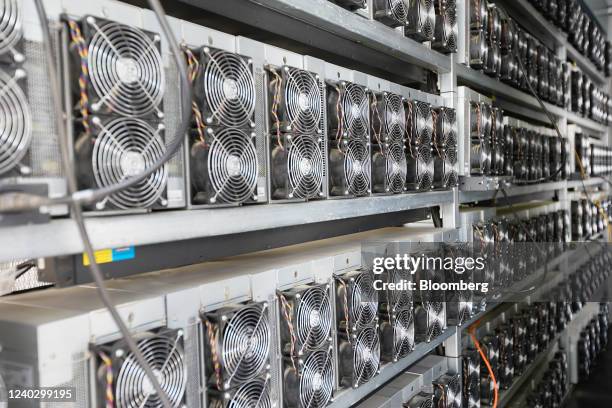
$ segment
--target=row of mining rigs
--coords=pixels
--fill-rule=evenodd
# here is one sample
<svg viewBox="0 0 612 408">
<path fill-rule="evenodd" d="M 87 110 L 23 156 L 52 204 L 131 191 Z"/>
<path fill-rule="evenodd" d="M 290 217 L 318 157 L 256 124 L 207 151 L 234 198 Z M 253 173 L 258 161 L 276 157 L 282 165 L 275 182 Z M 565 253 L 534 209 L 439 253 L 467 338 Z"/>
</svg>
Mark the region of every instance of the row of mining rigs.
<svg viewBox="0 0 612 408">
<path fill-rule="evenodd" d="M 547 181 L 566 179 L 570 173 L 567 165 L 570 149 L 568 140 L 559 138 L 553 129 L 505 116 L 502 110 L 492 106 L 492 101 L 468 88 L 459 86 L 459 111 L 463 113 L 459 118 L 459 125 L 470 137 L 465 139 L 465 144 L 462 148 L 464 174 L 466 178 L 473 176 L 479 186 L 481 182 L 478 176 L 495 176 L 502 177 L 517 184 L 530 184 Z"/>
<path fill-rule="evenodd" d="M 549 361 L 545 371 L 538 376 L 540 379 L 528 385 L 528 389 L 529 395 L 526 396 L 524 403 L 530 407 L 559 406 L 563 403 L 569 391 L 569 371 L 567 353 L 562 350 L 555 352 L 551 361 Z"/>
<path fill-rule="evenodd" d="M 457 48 L 458 33 L 456 4 L 455 0 L 329 0 L 339 5 L 370 19 L 378 21 L 397 30 L 407 37 L 419 42 L 430 44 L 431 48 L 445 54 L 450 54 L 456 52 Z"/>
<path fill-rule="evenodd" d="M 531 2 L 542 15 L 562 30 L 568 34 L 568 38 L 571 44 L 575 46 L 577 50 L 592 61 L 599 71 L 605 72 L 608 77 L 610 74 L 610 64 L 612 55 L 610 53 L 610 42 L 606 40 L 605 34 L 598 23 L 585 9 L 583 4 L 577 0 L 564 0 L 558 1 L 536 0 L 531 0 Z"/>
<path fill-rule="evenodd" d="M 577 370 L 578 382 L 589 378 L 594 367 L 597 365 L 598 359 L 608 346 L 609 320 L 609 303 L 601 303 L 599 313 L 589 321 L 587 325 L 583 327 L 578 336 L 578 340 L 576 344 L 577 352 L 574 358 L 577 359 Z"/>
<path fill-rule="evenodd" d="M 553 51 L 549 49 L 537 39 L 524 30 L 498 5 L 482 0 L 474 0 L 470 2 L 467 25 L 469 29 L 469 39 L 468 48 L 464 63 L 474 69 L 481 70 L 486 74 L 523 91 L 530 91 L 530 84 L 542 99 L 561 107 L 570 108 L 570 75 L 572 71 L 569 63 L 560 60 Z"/>
<path fill-rule="evenodd" d="M 582 116 L 587 117 L 599 123 L 608 124 L 610 120 L 610 110 L 612 106 L 612 102 L 609 95 L 597 87 L 589 77 L 578 68 L 574 68 L 571 73 L 571 103 L 568 107 L 574 112 Z"/>
<path fill-rule="evenodd" d="M 596 205 L 587 199 L 571 200 L 572 240 L 579 241 L 587 240 L 597 235 L 605 230 L 609 217 L 610 199 L 605 199 L 600 203 L 601 209 Z"/>
</svg>

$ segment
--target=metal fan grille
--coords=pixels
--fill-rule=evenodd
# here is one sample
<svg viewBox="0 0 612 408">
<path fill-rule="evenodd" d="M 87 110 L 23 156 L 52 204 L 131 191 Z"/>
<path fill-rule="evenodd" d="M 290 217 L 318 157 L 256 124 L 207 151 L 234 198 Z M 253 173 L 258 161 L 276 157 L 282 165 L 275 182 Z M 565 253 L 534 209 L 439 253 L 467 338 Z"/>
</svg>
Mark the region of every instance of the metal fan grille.
<svg viewBox="0 0 612 408">
<path fill-rule="evenodd" d="M 349 137 L 364 138 L 368 136 L 369 122 L 369 103 L 368 96 L 365 89 L 361 86 L 347 82 L 342 97 L 342 101 L 345 130 L 348 134 Z"/>
<path fill-rule="evenodd" d="M 377 317 L 378 305 L 378 294 L 373 285 L 373 278 L 371 274 L 367 273 L 360 273 L 355 279 L 352 285 L 349 302 L 351 319 L 355 327 L 353 328 L 359 330 L 373 323 Z"/>
<path fill-rule="evenodd" d="M 401 96 L 391 93 L 384 93 L 383 97 L 384 99 L 384 127 L 386 135 L 393 141 L 402 141 L 405 134 L 406 121 L 404 104 Z"/>
<path fill-rule="evenodd" d="M 427 302 L 425 306 L 427 313 L 428 326 L 427 331 L 427 338 L 432 339 L 440 335 L 444 328 L 445 324 L 444 307 L 444 303 L 440 302 Z"/>
<path fill-rule="evenodd" d="M 267 380 L 257 379 L 247 382 L 239 387 L 235 393 L 227 403 L 227 408 L 272 408 L 275 406 L 270 397 L 270 387 Z"/>
<path fill-rule="evenodd" d="M 433 178 L 433 167 L 432 154 L 431 149 L 429 145 L 425 145 L 418 148 L 416 161 L 417 165 L 417 178 L 416 183 L 418 189 L 426 189 L 432 186 Z"/>
<path fill-rule="evenodd" d="M 300 406 L 306 408 L 314 408 L 325 407 L 331 399 L 334 385 L 334 380 L 331 350 L 322 350 L 311 353 L 306 359 L 301 372 L 299 397 L 301 404 Z"/>
<path fill-rule="evenodd" d="M 214 201 L 220 200 L 224 202 L 237 203 L 245 202 L 254 196 L 257 182 L 258 165 L 257 152 L 249 134 L 237 129 L 222 129 L 214 138 L 210 146 L 210 152 L 208 156 L 208 166 L 211 183 L 215 191 Z"/>
<path fill-rule="evenodd" d="M 289 124 L 293 130 L 305 133 L 314 133 L 320 129 L 321 121 L 323 117 L 322 100 L 322 92 L 320 84 L 315 75 L 303 70 L 285 66 L 284 71 L 286 80 L 284 83 L 284 93 L 285 107 L 288 118 Z"/>
<path fill-rule="evenodd" d="M 221 358 L 225 368 L 229 375 L 230 381 L 244 382 L 252 379 L 260 373 L 267 364 L 271 338 L 267 308 L 260 305 L 252 305 L 241 309 L 230 318 L 223 333 Z"/>
<path fill-rule="evenodd" d="M 425 394 L 421 395 L 418 395 L 412 398 L 405 406 L 408 408 L 434 408 L 433 395 L 429 394 Z"/>
<path fill-rule="evenodd" d="M 453 4 L 453 6 L 447 6 L 442 15 L 443 21 L 443 37 L 444 35 L 443 43 L 446 49 L 453 51 L 457 49 L 458 26 L 457 25 L 456 9 Z"/>
<path fill-rule="evenodd" d="M 393 328 L 394 343 L 394 348 L 393 355 L 395 360 L 401 359 L 410 353 L 414 349 L 415 343 L 415 336 L 414 317 L 411 309 L 406 309 L 401 311 L 396 315 Z"/>
<path fill-rule="evenodd" d="M 386 168 L 386 176 L 388 191 L 395 193 L 403 192 L 405 188 L 407 172 L 407 164 L 406 157 L 403 146 L 396 143 L 391 143 L 386 150 L 385 148 Z"/>
<path fill-rule="evenodd" d="M 450 376 L 448 379 L 446 393 L 446 408 L 461 408 L 462 404 L 461 397 L 462 399 L 461 389 L 459 379 L 457 376 Z"/>
<path fill-rule="evenodd" d="M 296 311 L 296 328 L 298 341 L 303 345 L 301 349 L 309 351 L 318 348 L 330 338 L 332 320 L 331 315 L 331 307 L 329 299 L 329 294 L 325 287 L 315 287 L 307 290 L 301 295 L 299 305 Z"/>
<path fill-rule="evenodd" d="M 187 381 L 187 369 L 185 363 L 185 357 L 181 341 L 183 336 L 179 335 L 175 338 L 159 336 L 144 339 L 138 342 L 138 347 L 147 362 L 154 372 L 161 387 L 173 407 L 177 407 L 181 404 L 185 392 Z M 159 407 L 163 404 L 143 370 L 131 352 L 122 363 L 117 375 L 115 393 L 117 407 Z"/>
<path fill-rule="evenodd" d="M 4 54 L 13 51 L 15 46 L 22 37 L 22 31 L 21 10 L 17 0 L 4 0 L 0 6 L 0 54 Z"/>
<path fill-rule="evenodd" d="M 395 311 L 412 307 L 413 301 L 412 293 L 407 290 L 388 290 L 387 293 L 390 310 Z M 393 269 L 389 273 L 389 283 L 399 284 L 403 281 L 410 281 L 411 277 L 410 273 L 406 271 Z"/>
<path fill-rule="evenodd" d="M 429 40 L 433 39 L 435 27 L 435 10 L 433 0 L 411 0 L 410 5 L 408 19 L 409 24 L 408 25 L 410 32 L 416 34 L 419 39 L 424 40 Z"/>
<path fill-rule="evenodd" d="M 106 22 L 99 26 L 93 17 L 88 17 L 86 22 L 94 28 L 94 34 L 89 43 L 87 61 L 90 81 L 99 99 L 91 106 L 94 111 L 99 110 L 102 103 L 111 110 L 125 116 L 142 116 L 156 112 L 158 116 L 162 116 L 159 106 L 163 98 L 165 81 L 162 60 L 158 46 L 158 39 L 154 40 L 137 28 L 113 22 Z"/>
<path fill-rule="evenodd" d="M 206 120 L 210 123 L 215 119 L 225 126 L 242 127 L 254 125 L 253 116 L 255 109 L 255 83 L 252 69 L 248 61 L 239 55 L 219 50 L 212 50 L 204 47 L 204 53 L 207 58 L 202 77 L 206 101 L 211 114 Z"/>
<path fill-rule="evenodd" d="M 380 341 L 379 336 L 376 330 L 372 328 L 367 328 L 359 333 L 355 341 L 353 356 L 354 384 L 355 387 L 370 380 L 377 372 L 379 368 L 380 358 Z"/>
<path fill-rule="evenodd" d="M 392 15 L 395 20 L 402 23 L 406 21 L 408 17 L 408 11 L 404 0 L 387 0 L 388 8 Z"/>
<path fill-rule="evenodd" d="M 349 141 L 346 150 L 344 165 L 344 174 L 351 194 L 358 195 L 365 195 L 371 191 L 371 157 L 367 143 L 358 141 Z"/>
<path fill-rule="evenodd" d="M 287 170 L 292 193 L 289 196 L 301 198 L 314 198 L 318 196 L 321 191 L 323 181 L 324 169 L 324 164 L 323 155 L 318 140 L 312 136 L 306 135 L 300 135 L 292 138 L 288 147 Z"/>
<path fill-rule="evenodd" d="M 0 174 L 4 173 L 16 166 L 23 159 L 32 140 L 32 118 L 25 94 L 20 87 L 17 81 L 26 75 L 22 70 L 17 70 L 13 77 L 9 77 L 5 72 L 0 71 Z"/>
<path fill-rule="evenodd" d="M 99 121 L 93 120 L 101 129 L 95 140 L 92 156 L 92 164 L 95 180 L 99 186 L 104 187 L 116 184 L 128 177 L 136 176 L 148 168 L 164 154 L 166 147 L 158 131 L 154 130 L 147 122 L 139 119 L 119 118 L 105 124 Z M 162 198 L 167 180 L 167 171 L 166 166 L 162 166 L 146 178 L 129 188 L 109 196 L 109 201 L 119 208 L 125 209 L 150 207 Z"/>
<path fill-rule="evenodd" d="M 416 139 L 415 142 L 419 144 L 428 144 L 432 142 L 433 128 L 434 125 L 432 112 L 430 104 L 422 102 L 415 102 L 415 135 Z"/>
</svg>

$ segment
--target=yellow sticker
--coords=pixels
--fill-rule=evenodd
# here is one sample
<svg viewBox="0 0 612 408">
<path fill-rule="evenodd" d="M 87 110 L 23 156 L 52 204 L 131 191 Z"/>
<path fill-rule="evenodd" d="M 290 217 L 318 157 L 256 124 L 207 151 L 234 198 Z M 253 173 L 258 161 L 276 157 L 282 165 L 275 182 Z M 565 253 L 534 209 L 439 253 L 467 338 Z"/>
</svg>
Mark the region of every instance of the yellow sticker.
<svg viewBox="0 0 612 408">
<path fill-rule="evenodd" d="M 109 263 L 113 261 L 113 250 L 111 249 L 106 249 L 102 250 L 99 250 L 94 252 L 94 254 L 95 260 L 97 264 Z M 90 263 L 88 256 L 84 252 L 83 257 L 83 264 L 87 267 Z"/>
</svg>

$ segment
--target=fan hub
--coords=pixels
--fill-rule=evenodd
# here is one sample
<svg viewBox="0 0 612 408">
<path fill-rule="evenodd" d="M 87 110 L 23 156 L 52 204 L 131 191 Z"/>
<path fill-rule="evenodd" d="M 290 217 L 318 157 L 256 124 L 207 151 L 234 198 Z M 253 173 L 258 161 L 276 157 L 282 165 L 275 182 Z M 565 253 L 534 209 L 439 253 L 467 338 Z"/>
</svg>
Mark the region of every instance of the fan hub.
<svg viewBox="0 0 612 408">
<path fill-rule="evenodd" d="M 354 171 L 359 174 L 362 173 L 363 169 L 363 165 L 361 161 L 357 160 L 356 160 L 353 165 Z"/>
<path fill-rule="evenodd" d="M 309 319 L 309 323 L 310 327 L 319 327 L 321 323 L 321 318 L 320 314 L 318 310 L 313 310 L 310 312 Z"/>
<path fill-rule="evenodd" d="M 310 103 L 308 95 L 305 93 L 300 93 L 298 97 L 298 104 L 300 108 L 303 112 L 307 112 L 310 108 Z"/>
<path fill-rule="evenodd" d="M 226 161 L 226 170 L 230 177 L 234 177 L 239 176 L 241 172 L 240 169 L 240 159 L 238 156 L 234 155 L 229 155 Z"/>
<path fill-rule="evenodd" d="M 355 104 L 352 104 L 351 109 L 351 115 L 355 118 L 359 118 L 361 115 L 360 109 L 359 105 Z"/>
<path fill-rule="evenodd" d="M 318 391 L 322 388 L 323 384 L 323 378 L 321 374 L 322 373 L 316 373 L 314 374 L 312 380 L 312 387 L 314 391 Z"/>
<path fill-rule="evenodd" d="M 141 173 L 145 170 L 145 160 L 143 156 L 140 152 L 129 151 L 121 156 L 120 161 L 120 167 L 124 175 L 131 177 L 135 176 Z"/>
<path fill-rule="evenodd" d="M 228 78 L 223 81 L 223 92 L 226 98 L 230 100 L 235 100 L 237 99 L 239 94 L 238 90 L 238 86 L 236 80 L 229 78 Z"/>
<path fill-rule="evenodd" d="M 372 356 L 372 352 L 370 348 L 364 348 L 362 352 L 362 356 L 364 361 L 369 361 Z"/>
<path fill-rule="evenodd" d="M 299 169 L 301 174 L 304 175 L 310 175 L 312 172 L 313 168 L 312 161 L 308 158 L 302 158 L 299 163 Z"/>
<path fill-rule="evenodd" d="M 142 386 L 142 390 L 144 394 L 144 395 L 148 396 L 149 395 L 155 395 L 156 391 L 152 384 L 150 380 L 147 376 L 144 376 Z M 153 373 L 158 383 L 161 384 L 163 383 L 163 376 L 160 370 L 154 368 Z"/>
<path fill-rule="evenodd" d="M 119 80 L 123 83 L 127 84 L 131 84 L 139 80 L 140 74 L 137 61 L 130 57 L 120 57 L 116 63 L 116 69 Z"/>
</svg>

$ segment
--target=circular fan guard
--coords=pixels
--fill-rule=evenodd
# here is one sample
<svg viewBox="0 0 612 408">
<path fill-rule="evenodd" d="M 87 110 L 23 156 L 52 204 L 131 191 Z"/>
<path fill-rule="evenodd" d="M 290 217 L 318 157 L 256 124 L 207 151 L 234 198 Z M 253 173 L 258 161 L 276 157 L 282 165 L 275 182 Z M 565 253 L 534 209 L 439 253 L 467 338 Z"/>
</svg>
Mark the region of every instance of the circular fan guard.
<svg viewBox="0 0 612 408">
<path fill-rule="evenodd" d="M 431 164 L 432 156 L 431 149 L 429 145 L 419 146 L 416 159 L 418 168 L 417 171 L 417 185 L 419 189 L 426 189 L 430 187 L 433 181 L 432 167 Z"/>
<path fill-rule="evenodd" d="M 405 22 L 408 17 L 408 11 L 404 0 L 387 0 L 389 10 L 391 11 L 393 18 L 399 22 Z"/>
<path fill-rule="evenodd" d="M 162 58 L 155 42 L 143 32 L 137 28 L 112 22 L 97 26 L 88 48 L 88 60 L 89 78 L 100 101 L 113 111 L 125 116 L 141 116 L 156 112 L 163 98 L 165 82 Z"/>
<path fill-rule="evenodd" d="M 403 147 L 398 144 L 393 143 L 385 150 L 386 166 L 386 173 L 387 183 L 389 190 L 394 193 L 399 193 L 404 191 L 405 187 L 407 172 L 407 165 L 406 156 Z"/>
<path fill-rule="evenodd" d="M 432 39 L 434 37 L 435 23 L 436 16 L 434 7 L 433 0 L 418 0 L 420 5 L 419 18 L 419 25 L 421 28 L 421 34 L 424 38 L 428 39 Z"/>
<path fill-rule="evenodd" d="M 162 389 L 165 393 L 172 406 L 177 407 L 181 405 L 187 382 L 187 371 L 184 352 L 181 345 L 177 343 L 175 339 L 161 336 L 144 339 L 138 342 L 138 347 L 147 362 L 155 374 Z M 132 353 L 130 352 L 119 368 L 116 379 L 115 395 L 117 407 L 140 407 L 155 408 L 163 406 L 161 400 L 154 390 L 148 378 Z"/>
<path fill-rule="evenodd" d="M 22 31 L 21 10 L 17 0 L 4 0 L 0 6 L 0 54 L 4 54 L 12 50 L 22 37 Z"/>
<path fill-rule="evenodd" d="M 426 103 L 420 102 L 416 102 L 415 117 L 415 127 L 417 142 L 420 144 L 427 144 L 432 141 L 433 127 L 434 126 L 432 113 L 430 105 Z"/>
<path fill-rule="evenodd" d="M 373 277 L 368 273 L 360 273 L 355 279 L 353 283 L 349 301 L 351 318 L 355 328 L 359 330 L 373 323 L 377 316 L 378 308 L 378 293 L 373 286 Z"/>
<path fill-rule="evenodd" d="M 295 325 L 297 333 L 297 337 L 303 349 L 309 351 L 318 348 L 330 337 L 331 327 L 331 307 L 327 290 L 323 287 L 317 287 L 306 290 L 302 295 L 296 313 Z"/>
<path fill-rule="evenodd" d="M 400 359 L 406 356 L 414 349 L 415 341 L 415 335 L 414 318 L 411 309 L 406 309 L 400 311 L 395 318 L 393 329 L 394 342 L 393 340 L 394 348 L 393 355 L 395 359 Z"/>
<path fill-rule="evenodd" d="M 346 130 L 348 133 L 349 137 L 366 137 L 369 129 L 369 102 L 367 93 L 363 87 L 348 82 L 342 95 L 342 100 L 343 112 Z"/>
<path fill-rule="evenodd" d="M 286 79 L 284 87 L 284 97 L 288 119 L 293 129 L 305 133 L 313 133 L 320 129 L 322 115 L 322 93 L 319 82 L 311 73 L 298 69 L 290 67 L 283 67 L 286 74 Z"/>
<path fill-rule="evenodd" d="M 24 93 L 16 82 L 17 76 L 13 79 L 2 71 L 0 71 L 0 88 L 2 91 L 0 97 L 0 174 L 4 173 L 16 166 L 23 159 L 32 140 L 32 119 L 30 109 L 26 97 Z"/>
<path fill-rule="evenodd" d="M 411 292 L 406 290 L 388 290 L 387 292 L 388 300 L 390 308 L 394 311 L 403 309 L 411 307 L 413 302 L 413 298 Z M 389 283 L 399 284 L 403 281 L 411 281 L 411 276 L 409 272 L 394 269 L 389 272 Z"/>
<path fill-rule="evenodd" d="M 462 404 L 462 399 L 461 388 L 458 377 L 451 376 L 448 381 L 446 391 L 446 408 L 461 408 Z"/>
<path fill-rule="evenodd" d="M 302 407 L 309 407 L 314 408 L 325 407 L 331 399 L 334 385 L 334 381 L 331 351 L 321 351 L 312 352 L 306 359 L 301 372 L 299 396 Z"/>
<path fill-rule="evenodd" d="M 370 190 L 370 183 L 371 161 L 370 153 L 366 143 L 357 141 L 349 141 L 346 149 L 344 170 L 347 183 L 349 187 L 349 193 L 356 195 L 366 195 Z"/>
<path fill-rule="evenodd" d="M 214 138 L 210 146 L 210 152 L 208 159 L 209 178 L 217 196 L 224 202 L 237 203 L 245 202 L 254 196 L 257 182 L 258 168 L 257 152 L 250 136 L 239 129 L 222 129 Z"/>
<path fill-rule="evenodd" d="M 444 308 L 444 304 L 440 302 L 427 302 L 426 306 L 428 322 L 428 331 L 427 329 L 428 338 L 436 337 L 442 333 L 444 325 L 444 318 L 443 314 Z"/>
<path fill-rule="evenodd" d="M 289 180 L 294 197 L 305 198 L 313 198 L 318 196 L 322 188 L 324 166 L 322 153 L 317 140 L 311 136 L 307 135 L 293 136 L 288 147 L 287 170 L 289 176 Z"/>
<path fill-rule="evenodd" d="M 447 5 L 444 11 L 443 17 L 443 27 L 444 43 L 446 48 L 450 50 L 456 50 L 457 46 L 458 27 L 457 26 L 456 11 L 455 7 Z"/>
<path fill-rule="evenodd" d="M 260 305 L 253 305 L 241 309 L 230 318 L 223 333 L 221 358 L 225 368 L 235 382 L 244 382 L 252 379 L 259 374 L 266 365 L 268 361 L 271 337 L 267 310 Z"/>
<path fill-rule="evenodd" d="M 405 121 L 406 121 L 404 104 L 402 98 L 398 95 L 390 93 L 384 93 L 384 105 L 385 109 L 384 111 L 385 131 L 389 138 L 394 141 L 400 141 L 404 138 L 405 132 Z"/>
<path fill-rule="evenodd" d="M 353 356 L 353 368 L 356 379 L 355 386 L 369 381 L 378 371 L 380 360 L 380 340 L 377 331 L 372 328 L 367 328 L 359 333 L 355 342 Z"/>
<path fill-rule="evenodd" d="M 217 118 L 222 125 L 236 127 L 244 127 L 252 124 L 252 118 L 255 108 L 255 102 L 256 98 L 254 77 L 251 68 L 245 59 L 235 54 L 217 50 L 205 50 L 206 54 L 210 59 L 206 64 L 203 74 L 205 97 L 213 118 Z"/>
<path fill-rule="evenodd" d="M 96 183 L 102 187 L 114 185 L 129 177 L 135 176 L 148 168 L 164 154 L 166 147 L 160 135 L 146 122 L 140 119 L 118 118 L 106 124 L 100 125 L 101 129 L 95 140 L 92 156 L 92 166 Z M 167 180 L 167 166 L 163 166 L 147 177 L 129 188 L 109 196 L 109 201 L 119 208 L 124 209 L 152 207 L 162 196 Z"/>
<path fill-rule="evenodd" d="M 266 381 L 260 379 L 256 379 L 246 383 L 239 387 L 227 404 L 227 408 L 272 408 L 275 406 L 272 402 L 269 393 L 269 387 Z"/>
</svg>

